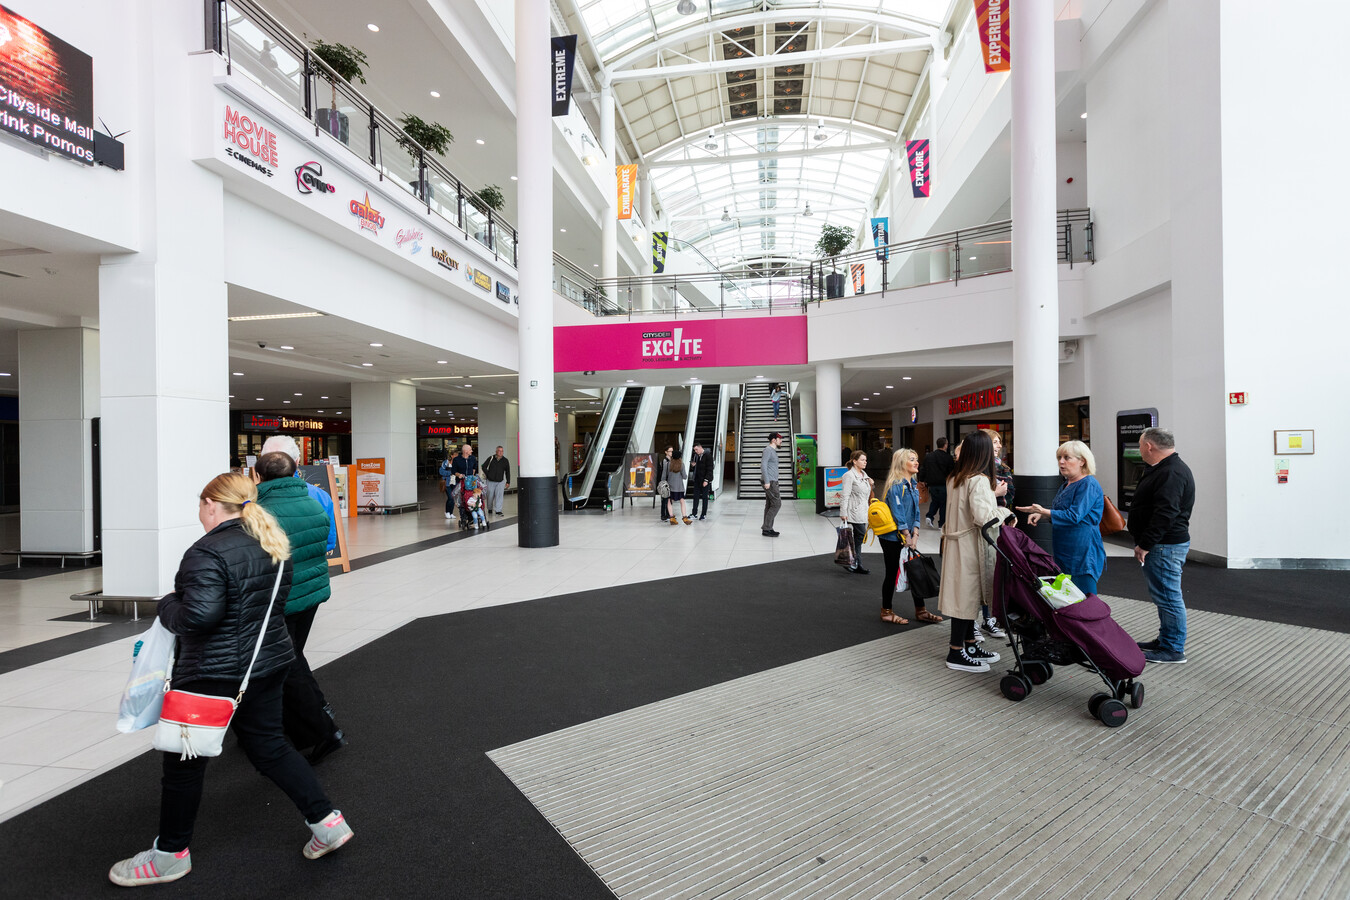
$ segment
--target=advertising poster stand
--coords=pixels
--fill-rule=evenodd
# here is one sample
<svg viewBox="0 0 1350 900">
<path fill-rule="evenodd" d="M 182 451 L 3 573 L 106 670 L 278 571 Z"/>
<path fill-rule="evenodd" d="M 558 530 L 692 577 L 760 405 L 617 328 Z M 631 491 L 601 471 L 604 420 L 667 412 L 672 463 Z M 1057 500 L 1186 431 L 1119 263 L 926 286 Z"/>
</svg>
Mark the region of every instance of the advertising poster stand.
<svg viewBox="0 0 1350 900">
<path fill-rule="evenodd" d="M 347 540 L 345 521 L 342 511 L 344 506 L 335 475 L 335 466 L 326 465 L 300 466 L 299 471 L 305 481 L 328 493 L 333 502 L 333 517 L 336 523 L 337 545 L 327 556 L 329 566 L 340 565 L 344 573 L 351 571 Z"/>
<path fill-rule="evenodd" d="M 800 434 L 793 435 L 794 463 L 794 471 L 797 499 L 813 500 L 818 496 L 817 487 L 817 479 L 815 475 L 817 460 L 816 434 Z"/>
<path fill-rule="evenodd" d="M 384 481 L 385 477 L 385 458 L 356 459 L 355 486 L 355 509 L 357 513 L 380 514 L 384 511 L 385 501 Z"/>
</svg>

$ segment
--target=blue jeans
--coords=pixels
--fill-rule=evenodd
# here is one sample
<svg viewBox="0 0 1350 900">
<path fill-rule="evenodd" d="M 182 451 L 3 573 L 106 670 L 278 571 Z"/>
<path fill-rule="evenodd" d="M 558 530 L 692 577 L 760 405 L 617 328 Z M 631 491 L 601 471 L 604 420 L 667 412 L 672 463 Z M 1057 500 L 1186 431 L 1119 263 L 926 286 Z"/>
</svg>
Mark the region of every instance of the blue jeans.
<svg viewBox="0 0 1350 900">
<path fill-rule="evenodd" d="M 1145 558 L 1144 567 L 1151 599 L 1158 608 L 1160 623 L 1158 642 L 1162 649 L 1179 653 L 1183 652 L 1186 639 L 1186 614 L 1181 587 L 1181 577 L 1189 546 L 1187 542 L 1176 544 L 1160 544 L 1153 547 Z"/>
<path fill-rule="evenodd" d="M 1073 584 L 1079 588 L 1086 595 L 1097 594 L 1097 579 L 1087 574 L 1069 573 Z"/>
</svg>

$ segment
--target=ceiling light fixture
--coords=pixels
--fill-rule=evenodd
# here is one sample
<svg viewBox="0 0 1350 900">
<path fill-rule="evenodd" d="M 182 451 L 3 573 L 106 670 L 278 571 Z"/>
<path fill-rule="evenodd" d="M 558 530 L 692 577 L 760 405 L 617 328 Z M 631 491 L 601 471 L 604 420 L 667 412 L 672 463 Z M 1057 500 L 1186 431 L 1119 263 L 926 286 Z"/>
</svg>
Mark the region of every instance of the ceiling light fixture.
<svg viewBox="0 0 1350 900">
<path fill-rule="evenodd" d="M 307 311 L 309 312 L 235 316 L 226 317 L 228 321 L 235 322 L 298 318 L 319 317 L 327 314 L 315 311 Z"/>
<path fill-rule="evenodd" d="M 380 27 L 377 25 L 372 23 L 368 23 L 367 27 L 370 32 L 377 33 L 380 31 Z"/>
<path fill-rule="evenodd" d="M 436 360 L 437 364 L 446 364 L 449 362 L 446 360 Z"/>
<path fill-rule="evenodd" d="M 904 376 L 903 375 L 902 380 L 912 380 L 910 376 Z"/>
<path fill-rule="evenodd" d="M 1082 112 L 1084 113 L 1080 114 L 1080 119 L 1085 119 L 1089 116 L 1086 112 Z"/>
<path fill-rule="evenodd" d="M 245 373 L 237 372 L 233 372 L 232 375 L 237 376 L 243 376 L 244 374 Z"/>
<path fill-rule="evenodd" d="M 280 349 L 283 350 L 291 351 L 295 349 L 295 347 L 290 345 L 280 345 Z"/>
<path fill-rule="evenodd" d="M 803 217 L 812 217 L 813 213 L 809 199 L 805 205 L 803 213 Z"/>
<path fill-rule="evenodd" d="M 885 385 L 886 389 L 894 389 L 894 386 L 892 385 Z"/>
<path fill-rule="evenodd" d="M 721 219 L 722 222 L 726 222 L 730 221 L 729 211 L 729 207 L 724 207 L 724 210 Z"/>
<path fill-rule="evenodd" d="M 373 363 L 367 362 L 360 364 L 364 367 L 373 367 Z"/>
<path fill-rule="evenodd" d="M 560 228 L 560 233 L 566 233 L 568 229 L 564 228 Z"/>
<path fill-rule="evenodd" d="M 385 346 L 381 343 L 373 342 L 368 345 L 374 348 L 379 348 Z"/>
<path fill-rule="evenodd" d="M 430 96 L 433 98 L 440 98 L 441 94 L 437 91 L 432 90 L 434 91 L 430 91 Z"/>
<path fill-rule="evenodd" d="M 486 142 L 482 139 L 476 139 L 476 144 L 480 145 L 484 145 L 485 143 Z"/>
<path fill-rule="evenodd" d="M 513 175 L 509 177 L 511 181 L 518 181 L 518 176 Z"/>
<path fill-rule="evenodd" d="M 812 137 L 813 142 L 822 142 L 828 140 L 828 134 L 825 132 L 824 121 L 825 120 L 821 119 L 815 132 Z"/>
<path fill-rule="evenodd" d="M 679 14 L 684 15 L 691 15 L 697 11 L 697 7 L 693 0 L 679 0 L 676 9 Z"/>
<path fill-rule="evenodd" d="M 713 152 L 717 151 L 720 148 L 716 141 L 714 131 L 710 129 L 707 139 L 704 144 L 704 149 Z"/>
<path fill-rule="evenodd" d="M 325 400 L 330 399 L 328 395 L 327 397 L 326 395 L 319 398 Z"/>
</svg>

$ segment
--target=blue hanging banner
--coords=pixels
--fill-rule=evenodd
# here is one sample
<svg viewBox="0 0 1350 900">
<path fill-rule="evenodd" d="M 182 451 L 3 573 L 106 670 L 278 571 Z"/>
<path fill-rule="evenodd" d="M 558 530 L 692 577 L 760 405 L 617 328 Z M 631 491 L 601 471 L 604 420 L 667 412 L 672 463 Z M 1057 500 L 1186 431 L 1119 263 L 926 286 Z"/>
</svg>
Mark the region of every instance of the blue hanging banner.
<svg viewBox="0 0 1350 900">
<path fill-rule="evenodd" d="M 566 116 L 569 114 L 573 75 L 577 44 L 577 34 L 551 38 L 552 60 L 552 117 Z"/>
<path fill-rule="evenodd" d="M 876 259 L 881 260 L 889 259 L 889 251 L 887 246 L 889 242 L 888 225 L 888 217 L 871 218 L 873 242 L 876 249 Z"/>
</svg>

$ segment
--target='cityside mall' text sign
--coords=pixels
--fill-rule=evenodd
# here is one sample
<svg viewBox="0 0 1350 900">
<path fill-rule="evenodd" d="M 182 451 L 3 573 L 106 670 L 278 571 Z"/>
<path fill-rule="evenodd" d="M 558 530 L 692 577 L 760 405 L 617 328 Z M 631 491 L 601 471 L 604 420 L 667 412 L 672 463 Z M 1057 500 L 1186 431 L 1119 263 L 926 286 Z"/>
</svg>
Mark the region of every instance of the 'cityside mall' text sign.
<svg viewBox="0 0 1350 900">
<path fill-rule="evenodd" d="M 52 152 L 90 165 L 94 163 L 93 92 L 92 58 L 26 19 L 0 5 L 0 129 Z"/>
</svg>

